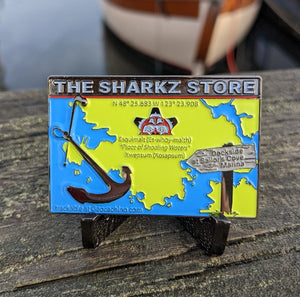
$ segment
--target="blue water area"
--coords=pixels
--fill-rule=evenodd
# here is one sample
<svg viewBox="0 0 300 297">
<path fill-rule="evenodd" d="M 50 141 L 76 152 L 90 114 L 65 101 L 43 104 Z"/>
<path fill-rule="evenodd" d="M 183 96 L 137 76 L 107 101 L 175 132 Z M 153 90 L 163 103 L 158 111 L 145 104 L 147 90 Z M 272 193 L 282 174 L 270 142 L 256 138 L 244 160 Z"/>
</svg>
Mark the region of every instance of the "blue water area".
<svg viewBox="0 0 300 297">
<path fill-rule="evenodd" d="M 151 211 L 144 209 L 143 200 L 145 196 L 143 192 L 138 192 L 134 196 L 130 190 L 121 198 L 105 205 L 99 204 L 96 206 L 90 203 L 81 204 L 75 200 L 67 191 L 68 186 L 83 188 L 88 192 L 100 194 L 109 191 L 108 187 L 101 178 L 84 159 L 80 165 L 68 161 L 64 167 L 65 153 L 63 147 L 66 140 L 54 136 L 52 132 L 53 127 L 58 127 L 64 131 L 68 131 L 72 112 L 72 105 L 73 99 L 65 98 L 54 98 L 49 99 L 50 123 L 49 135 L 50 143 L 50 180 L 51 202 L 51 211 L 56 212 L 101 212 L 120 213 L 120 209 L 123 213 L 138 209 L 140 214 L 157 214 L 180 215 L 184 213 L 191 215 L 199 215 L 199 209 L 208 209 L 210 205 L 213 201 L 204 194 L 212 191 L 209 184 L 210 180 L 220 181 L 220 173 L 204 174 L 199 178 L 195 179 L 197 173 L 193 168 L 189 174 L 195 178 L 190 182 L 186 178 L 182 180 L 185 188 L 185 195 L 184 200 L 179 199 L 177 195 L 165 199 L 165 205 L 163 206 L 157 204 L 152 207 Z M 88 149 L 95 149 L 103 141 L 108 141 L 112 143 L 116 142 L 116 135 L 109 135 L 109 130 L 106 128 L 95 129 L 96 123 L 87 123 L 85 120 L 85 114 L 80 106 L 76 106 L 74 114 L 73 123 L 71 131 L 71 135 L 75 142 L 81 144 L 83 141 Z M 117 182 L 122 183 L 123 181 L 119 170 L 110 169 L 107 174 Z M 183 160 L 182 167 L 185 171 L 189 166 Z"/>
<path fill-rule="evenodd" d="M 133 196 L 130 190 L 121 198 L 104 206 L 101 204 L 96 205 L 89 203 L 81 204 L 74 199 L 67 191 L 68 186 L 83 188 L 88 192 L 97 194 L 106 193 L 109 189 L 102 179 L 84 159 L 80 165 L 73 162 L 69 162 L 64 166 L 66 153 L 63 148 L 66 140 L 62 138 L 58 138 L 53 135 L 52 130 L 55 126 L 64 131 L 68 131 L 71 118 L 73 99 L 65 98 L 50 98 L 49 103 L 50 125 L 49 129 L 50 151 L 50 182 L 51 212 L 69 212 L 80 213 L 95 212 L 126 213 L 129 209 L 133 210 L 138 209 L 142 212 L 141 208 L 143 205 L 139 200 L 144 199 L 144 193 L 138 193 Z M 103 128 L 95 129 L 96 124 L 86 122 L 84 118 L 85 114 L 79 106 L 76 106 L 74 114 L 71 136 L 76 143 L 81 144 L 83 141 L 88 149 L 95 149 L 102 141 L 108 141 L 112 143 L 116 142 L 116 136 L 109 134 L 109 128 Z M 119 170 L 110 169 L 107 174 L 115 181 L 121 183 L 125 181 L 122 178 Z"/>
<path fill-rule="evenodd" d="M 185 194 L 182 200 L 176 195 L 165 198 L 165 204 L 161 205 L 157 204 L 153 205 L 150 211 L 145 209 L 143 204 L 143 200 L 145 196 L 143 192 L 139 192 L 133 195 L 130 190 L 122 197 L 112 202 L 105 204 L 97 204 L 85 203 L 83 205 L 76 201 L 67 191 L 68 186 L 83 188 L 88 192 L 100 194 L 109 191 L 108 187 L 101 178 L 84 159 L 80 165 L 68 162 L 64 167 L 65 156 L 66 152 L 62 149 L 66 140 L 54 136 L 52 132 L 53 127 L 58 127 L 64 131 L 68 131 L 71 118 L 73 99 L 65 98 L 49 98 L 50 126 L 49 130 L 50 148 L 50 181 L 51 203 L 51 211 L 56 212 L 66 212 L 83 213 L 87 212 L 106 213 L 123 213 L 169 215 L 186 215 L 195 216 L 200 215 L 200 210 L 208 210 L 214 201 L 207 195 L 212 192 L 211 181 L 221 183 L 221 172 L 201 173 L 187 164 L 185 159 L 180 162 L 181 168 L 189 174 L 190 179 L 182 178 L 182 182 Z M 71 135 L 77 144 L 84 142 L 88 149 L 95 149 L 103 141 L 107 141 L 113 144 L 116 140 L 116 135 L 109 135 L 109 129 L 105 128 L 100 128 L 96 129 L 96 123 L 87 123 L 85 119 L 85 114 L 78 105 L 75 110 Z M 258 133 L 250 137 L 244 136 L 241 127 L 240 117 L 251 117 L 247 114 L 237 115 L 235 107 L 231 104 L 232 100 L 228 103 L 213 107 L 202 101 L 205 106 L 210 109 L 214 118 L 224 115 L 228 121 L 234 124 L 238 135 L 244 144 L 253 143 L 258 147 Z M 239 185 L 241 179 L 245 178 L 247 183 L 257 189 L 257 182 L 258 170 L 257 167 L 246 173 L 242 173 L 234 172 L 233 181 L 235 187 Z M 123 182 L 119 169 L 109 169 L 108 174 L 115 181 L 121 183 Z M 209 214 L 201 212 L 201 216 L 205 216 Z"/>
<path fill-rule="evenodd" d="M 236 188 L 239 185 L 240 181 L 244 178 L 246 179 L 246 183 L 251 185 L 256 189 L 257 189 L 258 181 L 258 167 L 256 166 L 255 168 L 251 169 L 249 173 L 244 173 L 234 172 L 233 177 L 233 184 Z"/>
<path fill-rule="evenodd" d="M 182 180 L 185 191 L 185 195 L 182 201 L 177 195 L 165 198 L 166 203 L 165 207 L 171 204 L 171 212 L 178 215 L 184 213 L 188 213 L 191 215 L 199 215 L 199 210 L 208 210 L 214 201 L 208 197 L 208 194 L 212 192 L 212 187 L 210 185 L 211 181 L 221 183 L 221 172 L 201 173 L 187 164 L 185 159 L 181 164 L 182 169 L 187 171 L 191 178 L 191 180 L 184 178 Z M 201 99 L 201 102 L 211 111 L 213 118 L 217 119 L 222 116 L 225 116 L 227 121 L 232 123 L 236 129 L 236 134 L 240 139 L 243 144 L 255 144 L 256 156 L 258 160 L 258 150 L 259 132 L 256 133 L 250 137 L 244 135 L 241 124 L 241 118 L 252 118 L 253 116 L 245 113 L 237 114 L 237 111 L 234 105 L 232 105 L 233 99 L 227 103 L 223 103 L 217 106 L 211 106 Z M 236 188 L 240 183 L 242 179 L 246 179 L 246 182 L 251 185 L 257 190 L 258 178 L 258 166 L 245 173 L 233 172 L 233 184 Z M 161 207 L 160 205 L 154 205 L 151 210 L 155 210 Z M 201 215 L 209 215 L 202 212 Z"/>
<path fill-rule="evenodd" d="M 116 142 L 116 136 L 112 136 L 108 134 L 108 128 L 95 129 L 96 124 L 88 123 L 84 120 L 85 114 L 79 106 L 76 106 L 74 115 L 73 122 L 78 124 L 72 125 L 71 137 L 75 140 L 76 138 L 76 142 L 80 144 L 80 143 L 84 142 L 88 149 L 96 149 L 99 145 L 101 141 L 108 141 L 112 143 Z"/>
<path fill-rule="evenodd" d="M 221 183 L 221 172 L 200 173 L 195 169 L 189 166 L 186 161 L 182 161 L 181 166 L 183 170 L 186 170 L 191 177 L 191 181 L 185 178 L 182 180 L 185 188 L 185 193 L 184 202 L 176 197 L 172 199 L 169 198 L 165 200 L 170 202 L 168 203 L 172 203 L 172 208 L 190 211 L 188 206 L 193 205 L 193 211 L 191 215 L 199 215 L 199 210 L 208 210 L 214 201 L 208 197 L 208 194 L 212 192 L 212 188 L 210 185 L 211 181 L 217 182 Z M 241 124 L 241 118 L 247 117 L 248 118 L 252 118 L 252 116 L 245 113 L 238 115 L 235 107 L 232 103 L 234 99 L 231 100 L 227 103 L 221 104 L 217 106 L 211 106 L 202 99 L 201 101 L 205 106 L 211 110 L 213 118 L 218 118 L 221 116 L 225 116 L 227 120 L 233 124 L 236 128 L 236 134 L 240 139 L 243 144 L 255 144 L 256 154 L 256 158 L 258 158 L 258 148 L 259 132 L 256 133 L 250 137 L 244 135 Z M 257 190 L 258 178 L 258 168 L 257 166 L 248 172 L 241 173 L 237 172 L 233 172 L 233 184 L 236 188 L 244 177 L 247 183 L 251 185 Z M 205 213 L 201 214 L 205 216 Z"/>
<path fill-rule="evenodd" d="M 236 134 L 244 145 L 250 144 L 254 144 L 256 153 L 256 159 L 258 159 L 259 149 L 259 132 L 256 133 L 251 137 L 244 135 L 242 128 L 241 122 L 241 118 L 250 118 L 254 117 L 245 113 L 238 114 L 236 109 L 233 103 L 234 99 L 231 99 L 228 103 L 223 103 L 217 106 L 211 106 L 205 102 L 202 98 L 201 101 L 207 108 L 209 108 L 212 114 L 213 118 L 218 118 L 224 115 L 229 123 L 230 122 L 235 126 L 236 130 Z M 257 190 L 258 178 L 258 168 L 257 166 L 251 170 L 247 173 L 242 173 L 234 172 L 233 177 L 233 181 L 235 188 L 240 183 L 241 179 L 245 178 L 247 182 L 252 185 Z"/>
<path fill-rule="evenodd" d="M 179 199 L 178 195 L 171 196 L 165 198 L 165 205 L 152 205 L 151 212 L 159 213 L 163 212 L 162 208 L 165 208 L 164 212 L 170 214 L 179 216 L 183 214 L 193 216 L 200 216 L 200 210 L 208 210 L 210 206 L 214 201 L 206 195 L 213 190 L 209 183 L 212 181 L 221 182 L 221 172 L 204 173 L 200 173 L 196 170 L 187 165 L 186 160 L 183 161 L 181 161 L 181 168 L 184 170 L 190 169 L 188 173 L 192 179 L 183 178 L 182 181 L 184 188 L 185 194 L 183 199 Z M 201 213 L 201 216 L 208 216 L 208 213 Z"/>
<path fill-rule="evenodd" d="M 201 101 L 205 106 L 211 110 L 212 116 L 216 119 L 222 116 L 226 117 L 227 121 L 231 122 L 235 127 L 236 129 L 236 135 L 240 138 L 241 142 L 245 145 L 254 143 L 255 147 L 256 155 L 257 160 L 258 158 L 258 153 L 259 151 L 258 146 L 259 138 L 259 134 L 258 132 L 253 135 L 251 137 L 244 135 L 242 128 L 241 122 L 241 118 L 251 118 L 254 116 L 243 113 L 238 115 L 235 106 L 231 104 L 234 100 L 235 99 L 231 99 L 228 103 L 223 103 L 217 106 L 211 106 L 204 101 L 206 100 L 201 99 Z"/>
</svg>

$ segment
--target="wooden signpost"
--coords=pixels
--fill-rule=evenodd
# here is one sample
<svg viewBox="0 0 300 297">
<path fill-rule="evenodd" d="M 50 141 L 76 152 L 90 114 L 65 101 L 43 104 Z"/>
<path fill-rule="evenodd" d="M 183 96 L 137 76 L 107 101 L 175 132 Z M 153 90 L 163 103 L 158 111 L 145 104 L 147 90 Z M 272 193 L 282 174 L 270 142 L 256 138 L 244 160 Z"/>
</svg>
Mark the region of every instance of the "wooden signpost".
<svg viewBox="0 0 300 297">
<path fill-rule="evenodd" d="M 230 143 L 219 148 L 215 148 L 198 150 L 187 160 L 187 164 L 202 173 L 220 171 L 222 172 L 221 185 L 221 212 L 231 214 L 232 210 L 232 202 L 233 170 L 240 169 L 252 169 L 256 167 L 256 153 L 254 144 L 246 145 L 233 145 Z"/>
</svg>

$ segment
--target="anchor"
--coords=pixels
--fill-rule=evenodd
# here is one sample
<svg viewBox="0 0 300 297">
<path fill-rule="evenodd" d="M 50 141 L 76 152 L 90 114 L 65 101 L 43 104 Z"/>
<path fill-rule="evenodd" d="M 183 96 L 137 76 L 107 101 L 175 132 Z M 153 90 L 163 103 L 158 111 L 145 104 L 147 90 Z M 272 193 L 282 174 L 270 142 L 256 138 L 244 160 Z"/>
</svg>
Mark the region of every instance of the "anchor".
<svg viewBox="0 0 300 297">
<path fill-rule="evenodd" d="M 52 130 L 52 134 L 57 138 L 62 138 L 66 140 L 72 144 L 80 154 L 87 163 L 92 167 L 103 180 L 110 190 L 107 193 L 97 194 L 87 192 L 85 189 L 71 186 L 66 187 L 68 191 L 75 200 L 81 203 L 89 202 L 90 203 L 107 203 L 115 200 L 123 196 L 127 193 L 131 186 L 131 171 L 129 167 L 125 166 L 122 167 L 122 177 L 126 180 L 122 183 L 118 183 L 111 179 L 105 171 L 83 150 L 73 139 L 70 134 L 72 127 L 74 112 L 76 106 L 79 102 L 85 107 L 88 101 L 80 96 L 76 96 L 74 100 L 69 130 L 69 132 L 63 130 L 58 127 L 54 127 Z M 64 166 L 66 166 L 66 160 L 65 158 Z M 58 130 L 60 134 L 57 133 Z M 67 150 L 66 153 L 67 156 Z"/>
</svg>

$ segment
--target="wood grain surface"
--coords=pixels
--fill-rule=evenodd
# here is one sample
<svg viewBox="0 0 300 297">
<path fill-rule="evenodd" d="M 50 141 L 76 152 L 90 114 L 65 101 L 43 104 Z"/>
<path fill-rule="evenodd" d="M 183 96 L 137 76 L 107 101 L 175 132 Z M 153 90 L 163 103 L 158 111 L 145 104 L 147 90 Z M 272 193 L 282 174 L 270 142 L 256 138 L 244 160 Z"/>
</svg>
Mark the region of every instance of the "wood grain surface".
<svg viewBox="0 0 300 297">
<path fill-rule="evenodd" d="M 259 73 L 263 78 L 262 122 L 261 138 L 259 215 L 257 219 L 232 219 L 228 243 L 223 255 L 219 257 L 207 257 L 175 217 L 157 217 L 131 216 L 95 250 L 82 249 L 80 229 L 80 215 L 50 214 L 48 204 L 48 137 L 47 92 L 43 90 L 14 92 L 0 92 L 0 263 L 0 295 L 7 296 L 295 296 L 299 295 L 300 263 L 299 259 L 300 241 L 300 169 L 299 161 L 300 149 L 300 69 Z"/>
</svg>

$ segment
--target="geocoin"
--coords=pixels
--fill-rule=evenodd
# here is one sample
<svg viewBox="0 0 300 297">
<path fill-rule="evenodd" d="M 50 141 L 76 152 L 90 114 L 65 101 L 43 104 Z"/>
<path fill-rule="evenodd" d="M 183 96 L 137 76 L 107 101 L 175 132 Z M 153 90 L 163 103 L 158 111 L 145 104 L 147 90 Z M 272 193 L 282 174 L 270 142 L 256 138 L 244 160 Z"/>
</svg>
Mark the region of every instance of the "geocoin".
<svg viewBox="0 0 300 297">
<path fill-rule="evenodd" d="M 69 76 L 50 76 L 49 81 L 49 152 L 50 174 L 50 208 L 52 212 L 65 213 L 86 213 L 191 216 L 206 216 L 217 213 L 222 213 L 227 216 L 244 217 L 256 217 L 258 184 L 261 83 L 261 78 L 256 76 L 110 76 L 89 77 Z"/>
</svg>

